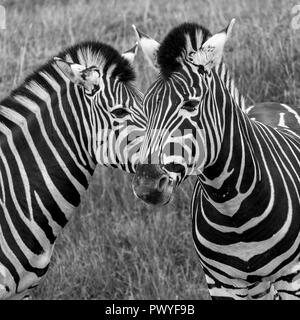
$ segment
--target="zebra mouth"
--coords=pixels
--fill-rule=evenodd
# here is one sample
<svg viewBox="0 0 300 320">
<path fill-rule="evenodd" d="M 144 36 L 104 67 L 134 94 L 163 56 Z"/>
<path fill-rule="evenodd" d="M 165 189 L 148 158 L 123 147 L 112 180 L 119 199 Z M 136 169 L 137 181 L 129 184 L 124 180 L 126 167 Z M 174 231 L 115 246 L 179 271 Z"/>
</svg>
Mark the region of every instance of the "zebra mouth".
<svg viewBox="0 0 300 320">
<path fill-rule="evenodd" d="M 145 202 L 152 205 L 159 206 L 167 205 L 171 200 L 172 198 L 172 193 L 170 194 L 160 193 L 156 191 L 152 192 L 152 191 L 150 192 L 145 192 L 141 194 L 137 194 L 135 193 L 136 196 Z"/>
<path fill-rule="evenodd" d="M 132 183 L 133 189 L 134 194 L 145 202 L 149 204 L 156 205 L 165 205 L 170 202 L 173 192 L 175 184 L 173 179 L 161 169 L 161 167 L 157 165 L 138 165 L 135 176 Z"/>
</svg>

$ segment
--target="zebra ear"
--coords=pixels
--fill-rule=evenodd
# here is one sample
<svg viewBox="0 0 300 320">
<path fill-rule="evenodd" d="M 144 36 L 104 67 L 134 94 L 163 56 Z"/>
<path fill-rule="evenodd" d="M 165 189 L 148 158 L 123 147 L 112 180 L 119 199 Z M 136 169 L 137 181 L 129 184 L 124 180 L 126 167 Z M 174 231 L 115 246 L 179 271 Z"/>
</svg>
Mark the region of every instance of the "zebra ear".
<svg viewBox="0 0 300 320">
<path fill-rule="evenodd" d="M 234 24 L 236 19 L 232 19 L 226 28 L 209 38 L 195 54 L 193 59 L 193 63 L 198 65 L 202 65 L 206 71 L 210 71 L 212 67 L 216 66 L 221 62 L 223 54 L 224 46 L 230 35 Z"/>
<path fill-rule="evenodd" d="M 124 58 L 133 66 L 134 62 L 134 60 L 136 56 L 138 49 L 138 42 L 136 42 L 135 46 L 128 50 L 123 53 L 122 56 Z"/>
<path fill-rule="evenodd" d="M 89 90 L 93 89 L 94 86 L 99 84 L 100 72 L 98 68 L 94 66 L 88 67 L 88 68 L 79 64 L 73 63 L 68 62 L 60 58 L 54 56 L 54 60 L 59 69 L 68 77 L 70 81 L 74 83 L 82 86 Z"/>
<path fill-rule="evenodd" d="M 149 65 L 157 71 L 159 70 L 159 67 L 157 61 L 157 52 L 160 46 L 160 43 L 150 37 L 136 28 L 134 24 L 132 26 L 134 30 L 139 44 L 147 61 L 148 61 Z"/>
</svg>

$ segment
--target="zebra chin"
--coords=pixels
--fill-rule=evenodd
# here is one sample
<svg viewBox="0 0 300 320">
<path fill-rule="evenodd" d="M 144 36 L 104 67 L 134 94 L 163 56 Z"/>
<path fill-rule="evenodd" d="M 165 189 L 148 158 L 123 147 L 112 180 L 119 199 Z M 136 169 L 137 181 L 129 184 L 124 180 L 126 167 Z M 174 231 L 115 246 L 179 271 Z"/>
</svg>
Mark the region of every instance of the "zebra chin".
<svg viewBox="0 0 300 320">
<path fill-rule="evenodd" d="M 156 205 L 165 205 L 170 202 L 174 189 L 175 184 L 172 178 L 164 171 L 160 165 L 148 164 L 138 164 L 136 168 L 136 172 L 132 183 L 133 191 L 136 197 L 140 198 L 145 202 L 149 204 Z"/>
</svg>

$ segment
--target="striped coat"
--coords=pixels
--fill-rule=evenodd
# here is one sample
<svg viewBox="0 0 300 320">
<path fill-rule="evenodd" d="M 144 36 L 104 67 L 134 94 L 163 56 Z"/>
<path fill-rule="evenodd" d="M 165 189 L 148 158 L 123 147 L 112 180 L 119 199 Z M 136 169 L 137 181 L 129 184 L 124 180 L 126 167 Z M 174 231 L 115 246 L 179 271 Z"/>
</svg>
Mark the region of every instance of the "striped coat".
<svg viewBox="0 0 300 320">
<path fill-rule="evenodd" d="M 47 271 L 57 235 L 68 221 L 74 209 L 80 204 L 81 198 L 87 189 L 97 163 L 126 171 L 133 172 L 145 125 L 145 120 L 141 111 L 141 93 L 133 86 L 134 74 L 131 63 L 136 50 L 129 51 L 122 56 L 114 49 L 107 45 L 96 42 L 84 42 L 69 48 L 43 66 L 26 79 L 24 83 L 0 103 L 0 294 L 0 298 L 22 298 L 30 287 L 36 286 Z"/>
<path fill-rule="evenodd" d="M 247 109 L 233 82 L 226 75 L 221 62 L 224 46 L 233 26 L 234 20 L 224 30 L 212 36 L 207 29 L 196 24 L 187 23 L 174 28 L 159 45 L 151 39 L 140 34 L 140 44 L 145 54 L 161 72 L 145 94 L 144 107 L 148 123 L 133 184 L 135 194 L 146 202 L 154 204 L 168 204 L 176 187 L 189 175 L 198 175 L 192 199 L 192 220 L 194 244 L 206 277 L 210 293 L 213 298 L 248 299 L 298 299 L 300 295 L 300 219 L 300 155 L 299 116 L 297 110 L 277 103 L 278 112 L 271 117 L 270 104 L 262 106 L 262 113 L 255 107 Z"/>
</svg>

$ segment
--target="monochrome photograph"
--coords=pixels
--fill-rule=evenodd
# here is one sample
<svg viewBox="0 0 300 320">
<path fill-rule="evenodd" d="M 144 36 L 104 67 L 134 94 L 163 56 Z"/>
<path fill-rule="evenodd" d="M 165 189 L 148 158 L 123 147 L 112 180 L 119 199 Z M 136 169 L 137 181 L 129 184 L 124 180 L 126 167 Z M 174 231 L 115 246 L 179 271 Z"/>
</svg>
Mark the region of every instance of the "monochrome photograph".
<svg viewBox="0 0 300 320">
<path fill-rule="evenodd" d="M 102 315 L 147 319 L 160 315 L 193 316 L 199 319 L 196 303 L 205 300 L 300 300 L 300 1 L 266 0 L 126 0 L 2 0 L 0 6 L 0 300 L 99 300 L 107 302 Z M 133 301 L 153 301 L 147 308 L 129 303 Z"/>
</svg>

